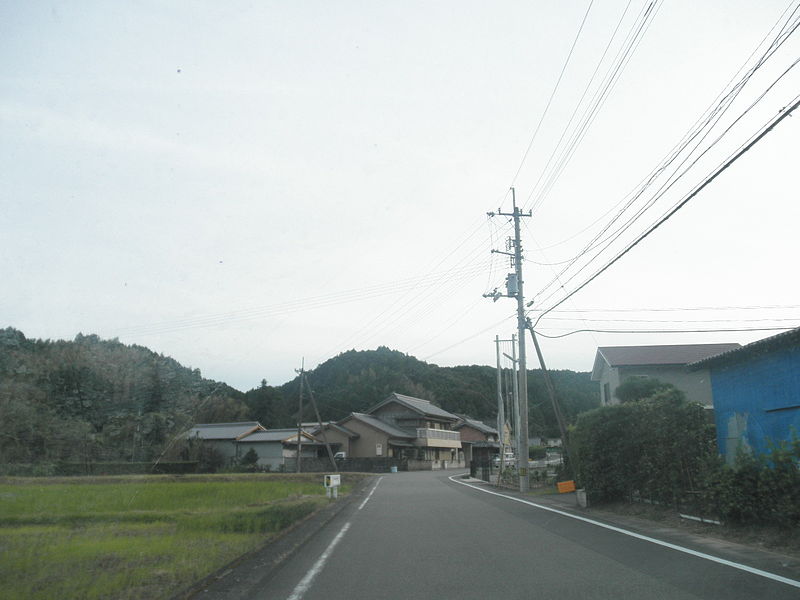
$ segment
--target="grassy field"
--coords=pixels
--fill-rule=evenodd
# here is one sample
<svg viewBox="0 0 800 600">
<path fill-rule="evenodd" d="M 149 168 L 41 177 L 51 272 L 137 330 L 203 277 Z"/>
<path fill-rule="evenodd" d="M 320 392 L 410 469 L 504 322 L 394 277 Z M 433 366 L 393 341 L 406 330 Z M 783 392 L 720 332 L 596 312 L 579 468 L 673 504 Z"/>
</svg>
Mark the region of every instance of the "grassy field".
<svg viewBox="0 0 800 600">
<path fill-rule="evenodd" d="M 327 503 L 320 474 L 286 475 L 156 476 L 29 479 L 0 478 L 0 598 L 95 598 L 148 599 L 167 598 L 243 554 L 264 544 L 271 536 Z M 343 476 L 343 493 L 347 492 L 354 476 Z"/>
</svg>

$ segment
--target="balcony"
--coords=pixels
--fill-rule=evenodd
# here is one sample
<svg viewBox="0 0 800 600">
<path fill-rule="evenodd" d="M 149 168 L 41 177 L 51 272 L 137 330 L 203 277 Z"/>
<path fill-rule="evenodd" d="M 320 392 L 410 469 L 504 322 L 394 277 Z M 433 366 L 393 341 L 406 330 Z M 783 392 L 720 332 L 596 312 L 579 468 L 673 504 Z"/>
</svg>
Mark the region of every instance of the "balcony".
<svg viewBox="0 0 800 600">
<path fill-rule="evenodd" d="M 430 447 L 461 448 L 461 441 L 460 432 L 444 430 L 424 428 L 416 428 L 417 445 Z"/>
</svg>

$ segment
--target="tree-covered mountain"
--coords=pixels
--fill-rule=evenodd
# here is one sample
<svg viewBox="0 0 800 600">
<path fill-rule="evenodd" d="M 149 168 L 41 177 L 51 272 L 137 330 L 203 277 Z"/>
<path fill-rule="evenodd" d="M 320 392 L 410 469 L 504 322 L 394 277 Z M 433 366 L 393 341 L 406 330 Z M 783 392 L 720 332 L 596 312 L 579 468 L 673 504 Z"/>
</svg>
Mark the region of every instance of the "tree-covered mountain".
<svg viewBox="0 0 800 600">
<path fill-rule="evenodd" d="M 244 393 L 223 383 L 203 378 L 200 372 L 147 348 L 79 333 L 73 341 L 29 339 L 15 328 L 0 329 L 0 463 L 38 463 L 50 461 L 152 461 L 193 423 L 256 420 L 268 427 L 291 426 L 297 422 L 298 377 L 278 388 L 263 384 Z M 447 410 L 487 420 L 496 418 L 496 370 L 487 366 L 440 367 L 384 347 L 369 351 L 348 351 L 326 361 L 307 374 L 323 419 L 339 420 L 353 411 L 364 411 L 394 392 L 425 398 Z M 554 370 L 553 377 L 567 418 L 573 423 L 577 414 L 598 405 L 597 394 L 588 374 Z M 529 417 L 531 434 L 557 435 L 557 429 L 540 371 L 529 371 Z M 314 421 L 313 408 L 306 401 L 302 420 Z"/>
<path fill-rule="evenodd" d="M 307 375 L 313 390 L 323 419 L 340 419 L 352 411 L 364 411 L 393 392 L 424 398 L 451 412 L 469 415 L 479 419 L 494 420 L 497 414 L 497 373 L 494 367 L 477 365 L 450 367 L 442 367 L 420 361 L 412 356 L 382 346 L 373 351 L 347 351 L 321 364 Z M 577 414 L 598 406 L 599 399 L 595 383 L 590 382 L 589 374 L 565 370 L 559 370 L 550 372 L 565 416 L 571 424 Z M 535 435 L 558 436 L 558 428 L 540 369 L 528 371 L 529 399 L 529 422 L 531 433 Z M 299 377 L 280 387 L 286 399 L 296 399 L 299 394 Z M 311 421 L 313 413 L 310 409 L 304 418 Z"/>
<path fill-rule="evenodd" d="M 140 346 L 123 344 L 116 340 L 102 340 L 98 336 L 78 334 L 73 341 L 29 340 L 18 330 L 7 328 L 0 331 L 0 420 L 3 424 L 0 445 L 1 462 L 38 462 L 52 460 L 151 460 L 178 433 L 195 421 L 230 415 L 247 417 L 250 411 L 242 393 L 224 384 L 203 378 L 199 370 L 185 367 L 173 359 Z"/>
</svg>

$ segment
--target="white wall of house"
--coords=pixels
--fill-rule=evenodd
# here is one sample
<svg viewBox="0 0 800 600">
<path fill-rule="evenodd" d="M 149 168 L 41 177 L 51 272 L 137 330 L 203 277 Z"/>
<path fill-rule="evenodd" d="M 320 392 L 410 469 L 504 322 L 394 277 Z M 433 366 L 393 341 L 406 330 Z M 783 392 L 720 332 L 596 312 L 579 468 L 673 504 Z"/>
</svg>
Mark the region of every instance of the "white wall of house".
<svg viewBox="0 0 800 600">
<path fill-rule="evenodd" d="M 606 405 L 604 386 L 608 384 L 609 404 L 618 404 L 619 400 L 615 395 L 615 389 L 629 377 L 646 377 L 655 378 L 663 382 L 671 384 L 685 393 L 689 401 L 697 402 L 707 407 L 713 407 L 713 398 L 708 370 L 688 371 L 684 365 L 656 365 L 632 366 L 613 368 L 604 363 L 599 380 L 601 404 Z"/>
</svg>

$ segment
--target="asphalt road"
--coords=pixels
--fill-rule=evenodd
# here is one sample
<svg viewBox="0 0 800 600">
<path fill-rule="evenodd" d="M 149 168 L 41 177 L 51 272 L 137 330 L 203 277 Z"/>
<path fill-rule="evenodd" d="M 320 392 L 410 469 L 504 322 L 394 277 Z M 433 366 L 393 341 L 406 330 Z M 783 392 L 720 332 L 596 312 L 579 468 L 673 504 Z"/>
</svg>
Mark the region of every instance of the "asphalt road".
<svg viewBox="0 0 800 600">
<path fill-rule="evenodd" d="M 448 479 L 452 472 L 414 472 L 387 474 L 374 482 L 266 580 L 249 592 L 248 598 L 307 600 L 402 599 L 409 598 L 430 599 L 578 599 L 748 599 L 800 599 L 800 587 L 741 569 L 748 555 L 716 553 L 735 564 L 726 565 L 673 548 L 459 484 Z M 762 570 L 767 565 L 776 576 L 797 580 L 797 570 L 753 556 L 748 565 Z M 686 550 L 709 553 L 687 539 Z M 681 539 L 667 541 L 680 546 Z"/>
</svg>

